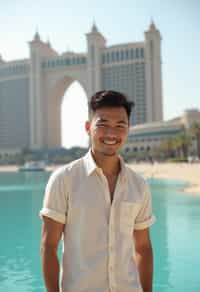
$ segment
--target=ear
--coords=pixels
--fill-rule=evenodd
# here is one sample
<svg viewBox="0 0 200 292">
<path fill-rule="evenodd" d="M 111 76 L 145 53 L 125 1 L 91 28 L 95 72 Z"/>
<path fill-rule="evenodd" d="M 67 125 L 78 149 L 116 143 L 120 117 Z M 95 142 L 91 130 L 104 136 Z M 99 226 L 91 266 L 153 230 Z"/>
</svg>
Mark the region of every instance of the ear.
<svg viewBox="0 0 200 292">
<path fill-rule="evenodd" d="M 88 135 L 90 136 L 90 121 L 86 121 L 85 124 L 85 129 Z"/>
</svg>

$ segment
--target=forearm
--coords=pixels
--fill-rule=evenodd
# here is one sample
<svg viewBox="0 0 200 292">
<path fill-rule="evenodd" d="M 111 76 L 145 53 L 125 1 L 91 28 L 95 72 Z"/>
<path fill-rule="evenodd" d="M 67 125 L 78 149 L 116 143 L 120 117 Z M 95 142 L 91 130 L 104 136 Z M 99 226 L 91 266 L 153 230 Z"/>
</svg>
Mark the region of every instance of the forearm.
<svg viewBox="0 0 200 292">
<path fill-rule="evenodd" d="M 140 280 L 143 290 L 143 292 L 152 292 L 153 271 L 153 252 L 151 247 L 150 247 L 140 251 L 136 251 L 136 261 L 137 267 L 139 272 Z"/>
<path fill-rule="evenodd" d="M 46 288 L 46 292 L 59 292 L 59 262 L 56 249 L 54 249 L 50 247 L 41 247 L 41 251 L 42 267 L 45 284 Z"/>
</svg>

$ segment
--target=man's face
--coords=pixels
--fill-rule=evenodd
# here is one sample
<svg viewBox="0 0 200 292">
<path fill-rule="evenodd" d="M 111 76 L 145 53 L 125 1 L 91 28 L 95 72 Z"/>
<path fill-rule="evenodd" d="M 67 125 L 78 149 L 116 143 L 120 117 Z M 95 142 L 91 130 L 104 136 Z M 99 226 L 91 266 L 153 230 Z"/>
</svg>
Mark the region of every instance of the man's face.
<svg viewBox="0 0 200 292">
<path fill-rule="evenodd" d="M 93 115 L 91 121 L 87 121 L 85 126 L 89 136 L 90 136 L 92 147 L 93 152 L 96 153 L 102 154 L 105 156 L 111 156 L 116 155 L 119 150 L 121 149 L 125 142 L 128 134 L 129 126 L 129 122 L 128 117 L 126 111 L 123 107 L 102 107 L 104 108 L 97 109 Z"/>
</svg>

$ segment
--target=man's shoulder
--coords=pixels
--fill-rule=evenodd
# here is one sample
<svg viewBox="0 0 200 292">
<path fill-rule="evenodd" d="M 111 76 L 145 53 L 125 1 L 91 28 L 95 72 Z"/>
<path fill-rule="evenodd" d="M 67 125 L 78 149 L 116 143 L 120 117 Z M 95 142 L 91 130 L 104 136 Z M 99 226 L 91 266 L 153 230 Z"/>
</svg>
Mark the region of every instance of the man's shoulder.
<svg viewBox="0 0 200 292">
<path fill-rule="evenodd" d="M 130 189 L 135 200 L 140 201 L 142 202 L 144 199 L 151 196 L 150 189 L 149 185 L 145 178 L 140 174 L 136 173 L 134 169 L 131 165 L 126 165 L 126 170 L 128 181 L 129 189 Z"/>
<path fill-rule="evenodd" d="M 76 172 L 82 168 L 83 164 L 83 157 L 80 158 L 75 160 L 74 160 L 70 162 L 55 169 L 51 175 L 54 179 L 60 179 L 69 177 L 69 176 L 75 172 Z"/>
<path fill-rule="evenodd" d="M 139 183 L 143 184 L 147 182 L 146 181 L 144 177 L 143 178 L 142 174 L 137 173 L 131 165 L 127 164 L 126 165 L 127 175 L 131 178 L 135 179 Z"/>
</svg>

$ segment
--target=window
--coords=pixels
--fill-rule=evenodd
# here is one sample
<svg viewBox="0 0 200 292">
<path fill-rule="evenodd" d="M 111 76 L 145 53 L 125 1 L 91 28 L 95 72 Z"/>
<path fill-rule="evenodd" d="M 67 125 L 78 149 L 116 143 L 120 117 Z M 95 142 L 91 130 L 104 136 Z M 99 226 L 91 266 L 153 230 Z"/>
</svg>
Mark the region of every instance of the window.
<svg viewBox="0 0 200 292">
<path fill-rule="evenodd" d="M 102 57 L 102 62 L 104 65 L 105 61 L 105 54 L 103 54 Z"/>
<path fill-rule="evenodd" d="M 121 51 L 120 54 L 120 60 L 122 60 L 123 62 L 124 58 L 124 51 Z"/>
<path fill-rule="evenodd" d="M 141 48 L 140 50 L 140 54 L 141 58 L 144 58 L 144 48 Z"/>
<path fill-rule="evenodd" d="M 65 59 L 65 65 L 69 65 L 69 59 Z"/>
<path fill-rule="evenodd" d="M 95 61 L 95 49 L 93 45 L 91 47 L 91 58 L 93 64 Z"/>
<path fill-rule="evenodd" d="M 125 56 L 127 57 L 125 57 L 127 61 L 129 58 L 129 52 L 128 48 L 125 52 Z"/>
<path fill-rule="evenodd" d="M 84 57 L 81 58 L 81 63 L 84 64 L 86 63 L 86 58 Z"/>
<path fill-rule="evenodd" d="M 108 52 L 106 55 L 106 63 L 110 63 L 110 54 Z"/>
<path fill-rule="evenodd" d="M 128 147 L 126 147 L 125 150 L 126 153 L 130 151 L 130 148 Z"/>
<path fill-rule="evenodd" d="M 139 50 L 140 49 L 136 48 L 136 58 L 139 58 Z"/>
<path fill-rule="evenodd" d="M 116 61 L 119 61 L 119 52 L 117 50 L 116 55 Z"/>
<path fill-rule="evenodd" d="M 151 150 L 151 147 L 149 146 L 147 146 L 146 150 L 149 151 Z"/>
<path fill-rule="evenodd" d="M 112 62 L 115 62 L 115 52 L 112 52 L 111 54 L 111 58 Z"/>
<path fill-rule="evenodd" d="M 134 57 L 134 49 L 132 48 L 130 52 L 131 56 L 131 59 L 134 59 L 135 55 Z"/>
</svg>

